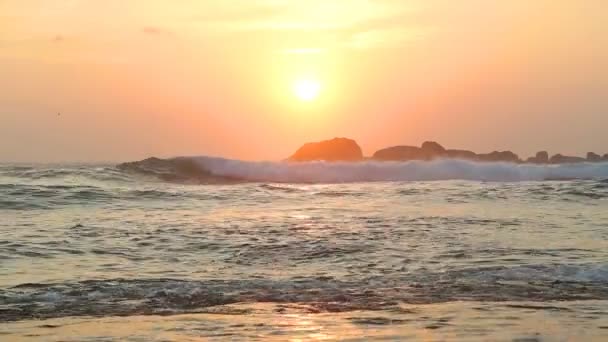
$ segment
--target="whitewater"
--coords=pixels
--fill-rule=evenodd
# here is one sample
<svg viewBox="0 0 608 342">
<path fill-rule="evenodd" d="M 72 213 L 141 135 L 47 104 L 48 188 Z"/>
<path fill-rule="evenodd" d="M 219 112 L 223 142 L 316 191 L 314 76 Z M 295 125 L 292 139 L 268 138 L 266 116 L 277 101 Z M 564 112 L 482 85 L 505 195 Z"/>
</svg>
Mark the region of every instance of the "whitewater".
<svg viewBox="0 0 608 342">
<path fill-rule="evenodd" d="M 138 162 L 121 164 L 122 169 L 166 175 L 166 172 L 183 180 L 200 178 L 206 176 L 212 176 L 235 180 L 261 182 L 300 183 L 328 183 L 394 181 L 472 180 L 477 181 L 530 181 L 576 179 L 597 179 L 608 178 L 608 162 L 547 165 L 519 164 L 504 162 L 479 162 L 451 159 L 440 159 L 431 161 L 386 162 L 376 161 L 348 162 L 326 162 L 322 161 L 308 162 L 255 162 L 202 156 L 200 157 L 181 157 L 163 160 L 154 158 Z"/>
<path fill-rule="evenodd" d="M 99 340 L 135 341 L 202 340 L 266 341 L 303 340 L 408 340 L 523 341 L 568 340 L 601 341 L 608 339 L 608 163 L 540 165 L 445 160 L 400 162 L 254 162 L 203 156 L 147 160 L 118 164 L 0 164 L 0 341 L 66 341 Z"/>
</svg>

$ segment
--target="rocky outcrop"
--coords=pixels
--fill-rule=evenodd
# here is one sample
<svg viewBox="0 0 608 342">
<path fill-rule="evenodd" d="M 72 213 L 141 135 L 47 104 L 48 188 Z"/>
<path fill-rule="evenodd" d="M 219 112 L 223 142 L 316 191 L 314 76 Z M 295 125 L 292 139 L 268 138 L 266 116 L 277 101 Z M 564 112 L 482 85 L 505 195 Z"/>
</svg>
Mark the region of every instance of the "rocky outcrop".
<svg viewBox="0 0 608 342">
<path fill-rule="evenodd" d="M 602 157 L 600 155 L 593 152 L 588 152 L 587 155 L 586 160 L 590 162 L 598 162 L 602 161 Z"/>
<path fill-rule="evenodd" d="M 446 149 L 446 157 L 452 159 L 459 159 L 470 160 L 474 161 L 478 159 L 478 157 L 476 153 L 471 151 L 465 150 L 452 149 L 448 149 L 447 151 Z"/>
<path fill-rule="evenodd" d="M 541 164 L 545 164 L 549 163 L 549 155 L 547 151 L 539 151 L 541 152 L 537 152 L 535 157 L 532 157 L 528 158 L 526 162 L 528 163 Z"/>
<path fill-rule="evenodd" d="M 433 141 L 425 141 L 421 146 L 422 151 L 426 153 L 430 159 L 438 158 L 443 157 L 446 155 L 446 149 L 438 143 Z"/>
<path fill-rule="evenodd" d="M 517 154 L 510 151 L 496 151 L 486 154 L 478 154 L 477 156 L 479 161 L 494 162 L 510 162 L 517 163 L 521 162 L 521 161 Z"/>
<path fill-rule="evenodd" d="M 376 151 L 371 159 L 382 161 L 427 161 L 444 158 L 485 162 L 500 162 L 519 163 L 523 162 L 516 153 L 509 151 L 496 151 L 489 153 L 478 154 L 472 151 L 455 149 L 447 149 L 435 141 L 426 141 L 420 147 L 412 146 L 393 146 Z M 311 161 L 315 160 L 334 161 L 357 161 L 364 160 L 361 149 L 355 141 L 347 138 L 335 138 L 330 140 L 305 144 L 292 155 L 288 160 L 293 161 Z M 528 158 L 524 163 L 537 164 L 552 164 L 594 162 L 608 162 L 608 153 L 602 156 L 593 152 L 588 152 L 586 158 L 557 154 L 549 158 L 548 151 L 540 151 L 533 157 Z"/>
<path fill-rule="evenodd" d="M 391 161 L 423 160 L 425 159 L 425 155 L 421 148 L 413 146 L 395 146 L 387 148 L 375 152 L 372 158 L 376 160 Z"/>
<path fill-rule="evenodd" d="M 560 154 L 556 154 L 550 158 L 550 163 L 555 164 L 575 163 L 579 163 L 584 162 L 587 160 L 585 158 L 572 156 L 565 156 Z"/>
<path fill-rule="evenodd" d="M 447 157 L 447 152 L 445 148 L 436 142 L 427 141 L 423 143 L 421 147 L 409 146 L 396 146 L 383 149 L 378 151 L 373 155 L 373 159 L 380 160 L 398 161 L 419 160 L 430 160 Z"/>
<path fill-rule="evenodd" d="M 333 139 L 319 142 L 307 143 L 298 149 L 288 160 L 291 161 L 315 161 L 319 160 L 328 161 L 358 161 L 363 159 L 362 151 L 359 145 L 354 140 L 345 138 L 335 138 Z"/>
<path fill-rule="evenodd" d="M 437 142 L 428 141 L 423 143 L 420 148 L 412 146 L 398 146 L 386 148 L 378 151 L 374 154 L 373 159 L 380 160 L 405 161 L 412 160 L 431 160 L 443 158 L 468 160 L 475 161 L 502 162 L 522 162 L 515 153 L 508 151 L 504 151 L 500 152 L 496 151 L 488 154 L 477 154 L 471 151 L 453 149 L 447 150 Z"/>
</svg>

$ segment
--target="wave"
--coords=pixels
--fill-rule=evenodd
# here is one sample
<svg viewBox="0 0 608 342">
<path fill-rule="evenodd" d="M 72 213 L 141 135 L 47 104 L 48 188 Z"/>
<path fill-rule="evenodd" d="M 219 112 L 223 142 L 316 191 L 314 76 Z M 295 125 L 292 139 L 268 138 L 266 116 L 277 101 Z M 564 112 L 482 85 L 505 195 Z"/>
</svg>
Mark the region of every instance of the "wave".
<svg viewBox="0 0 608 342">
<path fill-rule="evenodd" d="M 180 157 L 169 159 L 150 158 L 142 161 L 119 164 L 119 169 L 155 176 L 168 181 L 198 182 L 211 183 L 242 182 L 299 183 L 335 183 L 389 181 L 427 181 L 450 180 L 491 181 L 503 181 L 507 182 L 528 181 L 587 179 L 608 179 L 608 163 L 590 163 L 547 165 L 518 164 L 502 162 L 478 162 L 462 160 L 446 159 L 431 161 L 385 162 L 374 161 L 354 162 L 257 162 L 201 156 L 199 157 Z"/>
<path fill-rule="evenodd" d="M 199 280 L 177 279 L 104 279 L 62 283 L 27 283 L 0 290 L 0 323 L 35 318 L 41 319 L 71 316 L 99 316 L 162 315 L 203 312 L 211 308 L 237 303 L 288 303 L 310 305 L 320 312 L 395 309 L 399 303 L 422 304 L 456 301 L 538 302 L 579 300 L 583 299 L 608 300 L 608 288 L 604 285 L 608 278 L 608 267 L 604 264 L 584 264 L 580 265 L 536 265 L 505 267 L 476 268 L 436 273 L 423 273 L 399 276 L 384 276 L 357 280 L 345 281 L 328 277 L 299 278 L 278 280 L 264 279 L 221 279 Z"/>
<path fill-rule="evenodd" d="M 43 184 L 50 184 L 55 181 L 58 184 L 72 183 L 79 184 L 85 181 L 96 181 L 100 182 L 113 181 L 120 181 L 127 182 L 131 180 L 120 170 L 115 167 L 88 165 L 47 165 L 25 166 L 6 166 L 0 165 L 0 177 L 18 182 L 23 179 L 31 181 L 39 181 Z"/>
</svg>

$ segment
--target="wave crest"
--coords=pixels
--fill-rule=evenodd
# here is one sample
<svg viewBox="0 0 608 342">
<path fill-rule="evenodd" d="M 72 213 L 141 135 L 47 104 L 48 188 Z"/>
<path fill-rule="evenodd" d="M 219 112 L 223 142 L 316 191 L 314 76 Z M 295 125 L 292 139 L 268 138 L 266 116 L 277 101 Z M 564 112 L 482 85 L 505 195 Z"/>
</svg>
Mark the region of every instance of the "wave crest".
<svg viewBox="0 0 608 342">
<path fill-rule="evenodd" d="M 575 179 L 608 179 L 608 163 L 593 163 L 546 165 L 518 164 L 501 162 L 494 163 L 447 159 L 430 161 L 386 162 L 373 161 L 355 162 L 257 162 L 201 156 L 202 157 L 181 157 L 169 159 L 150 158 L 142 161 L 126 163 L 118 166 L 123 170 L 156 176 L 167 181 L 190 181 L 208 183 L 246 182 L 301 183 L 334 183 L 388 181 L 424 181 L 447 180 L 497 181 L 513 182 L 518 181 L 568 180 Z"/>
</svg>

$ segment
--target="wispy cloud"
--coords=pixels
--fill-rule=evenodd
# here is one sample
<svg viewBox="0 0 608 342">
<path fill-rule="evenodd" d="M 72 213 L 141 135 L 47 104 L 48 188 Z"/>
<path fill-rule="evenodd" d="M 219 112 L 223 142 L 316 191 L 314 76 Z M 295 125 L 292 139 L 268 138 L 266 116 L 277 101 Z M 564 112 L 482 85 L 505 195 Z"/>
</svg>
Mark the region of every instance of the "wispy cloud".
<svg viewBox="0 0 608 342">
<path fill-rule="evenodd" d="M 150 37 L 167 37 L 180 35 L 186 41 L 198 42 L 202 39 L 211 46 L 222 48 L 227 46 L 262 47 L 259 51 L 271 51 L 288 54 L 317 54 L 335 49 L 368 49 L 403 44 L 424 38 L 426 27 L 416 19 L 420 10 L 419 1 L 385 0 L 313 0 L 299 1 L 277 0 L 183 0 L 178 7 L 165 0 L 152 0 L 144 2 L 130 2 L 115 1 L 108 5 L 82 0 L 48 4 L 37 6 L 33 3 L 14 0 L 10 10 L 0 16 L 0 31 L 9 31 L 12 35 L 0 39 L 14 41 L 29 39 L 50 40 L 47 29 L 51 27 L 63 35 L 52 40 L 60 43 L 65 37 L 70 37 L 70 44 L 75 39 L 104 43 L 109 41 L 132 47 L 131 39 L 138 34 Z M 105 20 L 112 14 L 113 21 Z"/>
<path fill-rule="evenodd" d="M 382 0 L 378 1 L 356 0 L 311 0 L 297 3 L 290 2 L 288 6 L 286 1 L 263 1 L 242 3 L 242 6 L 216 6 L 215 10 L 198 17 L 198 24 L 205 28 L 207 32 L 222 34 L 255 33 L 262 35 L 280 37 L 284 40 L 292 40 L 297 37 L 319 35 L 334 37 L 329 45 L 361 49 L 379 47 L 385 45 L 390 46 L 423 38 L 425 28 L 413 25 L 409 19 L 416 14 L 417 9 L 410 4 L 399 1 Z M 308 53 L 318 53 L 323 50 L 325 46 L 318 48 L 301 48 L 281 49 L 285 53 L 303 54 Z"/>
</svg>

